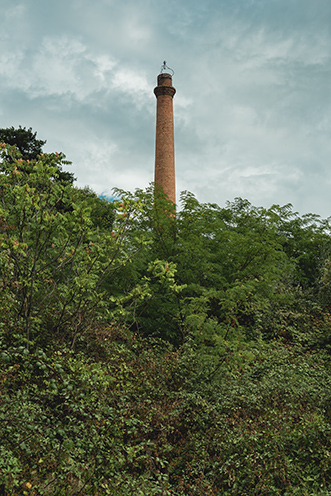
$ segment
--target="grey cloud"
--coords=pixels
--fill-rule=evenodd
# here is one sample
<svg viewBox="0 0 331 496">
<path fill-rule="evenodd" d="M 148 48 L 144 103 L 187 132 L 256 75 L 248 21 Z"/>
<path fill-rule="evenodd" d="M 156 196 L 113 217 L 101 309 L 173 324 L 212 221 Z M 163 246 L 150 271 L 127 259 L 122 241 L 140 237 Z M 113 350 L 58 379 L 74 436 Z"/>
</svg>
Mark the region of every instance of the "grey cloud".
<svg viewBox="0 0 331 496">
<path fill-rule="evenodd" d="M 197 194 L 200 200 L 221 203 L 236 196 L 245 196 L 254 204 L 291 203 L 303 212 L 312 211 L 327 216 L 330 212 L 328 189 L 330 185 L 330 83 L 331 7 L 329 0 L 269 0 L 239 0 L 233 3 L 226 0 L 171 0 L 162 5 L 156 0 L 79 0 L 48 2 L 41 0 L 4 0 L 4 18 L 0 32 L 0 91 L 3 97 L 0 106 L 1 126 L 20 125 L 32 126 L 47 143 L 48 150 L 64 151 L 71 160 L 80 185 L 88 184 L 100 193 L 116 186 L 126 189 L 147 186 L 153 178 L 155 108 L 154 88 L 158 71 L 164 57 L 175 71 L 174 82 L 177 92 L 174 101 L 175 114 L 176 160 L 178 190 L 187 189 Z"/>
</svg>

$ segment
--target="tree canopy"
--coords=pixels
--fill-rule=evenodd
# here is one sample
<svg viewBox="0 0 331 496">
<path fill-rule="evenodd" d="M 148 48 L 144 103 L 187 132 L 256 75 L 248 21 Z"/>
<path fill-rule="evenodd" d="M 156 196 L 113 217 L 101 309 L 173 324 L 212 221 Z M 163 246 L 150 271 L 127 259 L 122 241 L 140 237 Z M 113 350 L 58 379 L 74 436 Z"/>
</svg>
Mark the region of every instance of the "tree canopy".
<svg viewBox="0 0 331 496">
<path fill-rule="evenodd" d="M 43 152 L 42 147 L 46 144 L 46 140 L 41 140 L 37 139 L 37 132 L 33 132 L 31 127 L 27 129 L 24 127 L 15 128 L 13 127 L 0 129 L 0 143 L 5 143 L 15 147 L 18 151 L 22 159 L 27 162 L 36 161 Z M 62 170 L 62 166 L 70 164 L 70 161 L 62 161 L 62 164 L 57 164 L 56 175 L 57 180 L 65 182 L 73 183 L 75 179 L 73 173 Z M 3 160 L 14 162 L 16 158 L 10 153 L 9 153 L 2 156 Z"/>
<path fill-rule="evenodd" d="M 98 198 L 92 190 L 75 188 L 71 181 L 58 180 L 65 155 L 38 153 L 33 159 L 25 157 L 16 145 L 0 144 L 0 493 L 7 495 L 171 495 L 177 496 L 210 495 L 327 495 L 331 485 L 331 398 L 330 394 L 331 340 L 331 251 L 330 220 L 294 212 L 291 205 L 257 208 L 239 197 L 223 206 L 200 203 L 191 193 L 183 191 L 176 216 L 164 195 L 153 187 L 133 192 L 117 191 L 118 202 Z"/>
<path fill-rule="evenodd" d="M 36 160 L 38 156 L 42 154 L 42 147 L 46 144 L 46 140 L 38 140 L 36 137 L 38 132 L 33 132 L 31 126 L 29 129 L 23 128 L 20 126 L 16 130 L 13 126 L 9 128 L 4 128 L 0 129 L 0 142 L 15 146 L 20 153 L 22 158 L 25 160 Z"/>
</svg>

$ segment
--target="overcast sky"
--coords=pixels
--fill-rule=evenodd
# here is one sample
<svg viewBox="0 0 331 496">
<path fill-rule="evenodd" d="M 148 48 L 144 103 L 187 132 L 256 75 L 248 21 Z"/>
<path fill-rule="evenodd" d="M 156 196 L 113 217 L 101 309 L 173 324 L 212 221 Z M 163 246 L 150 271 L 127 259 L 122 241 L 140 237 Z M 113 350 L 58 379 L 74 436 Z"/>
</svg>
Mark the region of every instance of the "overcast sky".
<svg viewBox="0 0 331 496">
<path fill-rule="evenodd" d="M 311 212 L 326 217 L 331 214 L 331 0 L 0 0 L 0 127 L 32 127 L 39 139 L 47 139 L 45 151 L 63 151 L 73 165 L 68 169 L 76 174 L 78 187 L 88 185 L 99 194 L 111 195 L 112 188 L 117 187 L 132 191 L 137 187 L 145 189 L 153 179 L 156 99 L 153 92 L 163 60 L 174 70 L 173 84 L 177 90 L 174 100 L 177 198 L 181 190 L 190 190 L 203 202 L 215 202 L 222 206 L 236 197 L 246 198 L 256 206 L 291 203 L 300 214 Z"/>
</svg>

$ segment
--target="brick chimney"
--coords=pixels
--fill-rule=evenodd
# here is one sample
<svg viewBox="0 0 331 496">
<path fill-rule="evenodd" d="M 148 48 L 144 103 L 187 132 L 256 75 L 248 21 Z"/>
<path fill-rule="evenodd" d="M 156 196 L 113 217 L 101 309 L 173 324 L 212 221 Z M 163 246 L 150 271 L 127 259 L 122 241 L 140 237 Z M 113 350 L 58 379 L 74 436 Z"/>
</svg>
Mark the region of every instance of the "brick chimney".
<svg viewBox="0 0 331 496">
<path fill-rule="evenodd" d="M 165 194 L 175 205 L 176 202 L 175 177 L 174 135 L 173 114 L 173 100 L 176 90 L 172 85 L 172 76 L 168 73 L 160 73 L 157 79 L 157 86 L 154 90 L 157 100 L 156 130 L 155 153 L 155 184 L 162 187 Z"/>
</svg>

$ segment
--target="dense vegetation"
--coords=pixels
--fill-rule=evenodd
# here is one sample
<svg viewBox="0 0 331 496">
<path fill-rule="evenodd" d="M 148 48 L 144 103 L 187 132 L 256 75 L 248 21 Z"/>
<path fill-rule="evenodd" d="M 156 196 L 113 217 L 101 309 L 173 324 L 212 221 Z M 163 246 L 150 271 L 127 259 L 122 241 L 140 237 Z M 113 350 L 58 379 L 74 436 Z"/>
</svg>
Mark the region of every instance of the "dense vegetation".
<svg viewBox="0 0 331 496">
<path fill-rule="evenodd" d="M 63 154 L 41 154 L 29 160 L 13 146 L 1 144 L 0 169 L 0 494 L 7 495 L 216 495 L 331 495 L 331 311 L 331 249 L 330 222 L 313 215 L 298 216 L 289 205 L 258 209 L 240 198 L 222 208 L 213 204 L 200 204 L 192 194 L 184 192 L 176 217 L 162 194 L 156 191 L 116 192 L 121 201 L 112 203 L 97 197 L 91 190 L 74 188 L 73 181 L 58 177 L 65 163 Z"/>
</svg>

